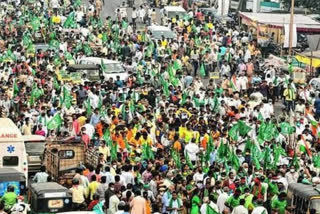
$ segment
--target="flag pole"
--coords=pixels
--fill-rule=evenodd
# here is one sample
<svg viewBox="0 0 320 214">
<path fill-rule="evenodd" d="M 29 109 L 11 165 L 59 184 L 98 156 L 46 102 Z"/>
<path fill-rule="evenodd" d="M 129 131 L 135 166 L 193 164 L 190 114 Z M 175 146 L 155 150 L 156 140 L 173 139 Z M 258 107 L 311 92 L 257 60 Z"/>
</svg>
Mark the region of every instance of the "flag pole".
<svg viewBox="0 0 320 214">
<path fill-rule="evenodd" d="M 293 32 L 294 16 L 294 8 L 295 0 L 291 0 L 291 10 L 290 19 L 289 34 L 289 55 L 292 56 L 293 36 Z"/>
</svg>

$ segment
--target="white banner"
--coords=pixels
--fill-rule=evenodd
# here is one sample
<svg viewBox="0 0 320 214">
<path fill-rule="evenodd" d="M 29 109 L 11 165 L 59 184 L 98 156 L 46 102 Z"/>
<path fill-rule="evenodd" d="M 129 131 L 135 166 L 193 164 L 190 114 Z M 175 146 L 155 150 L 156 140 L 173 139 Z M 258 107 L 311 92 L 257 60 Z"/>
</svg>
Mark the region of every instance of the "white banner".
<svg viewBox="0 0 320 214">
<path fill-rule="evenodd" d="M 283 47 L 286 48 L 290 47 L 289 46 L 289 41 L 290 35 L 289 37 L 290 31 L 290 26 L 289 24 L 285 24 L 284 27 L 285 34 L 284 45 Z M 297 45 L 297 31 L 296 24 L 293 24 L 293 32 L 292 43 L 292 47 L 296 47 Z"/>
</svg>

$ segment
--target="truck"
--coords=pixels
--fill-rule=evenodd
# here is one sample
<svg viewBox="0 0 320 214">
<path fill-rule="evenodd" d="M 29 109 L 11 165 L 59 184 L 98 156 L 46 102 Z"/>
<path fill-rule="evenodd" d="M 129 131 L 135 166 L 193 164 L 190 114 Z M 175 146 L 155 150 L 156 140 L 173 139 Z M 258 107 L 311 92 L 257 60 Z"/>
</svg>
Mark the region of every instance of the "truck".
<svg viewBox="0 0 320 214">
<path fill-rule="evenodd" d="M 85 148 L 85 144 L 80 140 L 76 140 L 56 139 L 51 141 L 47 141 L 45 150 L 44 155 L 44 161 L 47 171 L 54 181 L 57 181 L 60 185 L 71 186 L 72 184 L 72 178 L 74 177 L 76 169 L 82 166 L 86 166 L 90 165 L 95 167 L 97 166 L 101 158 L 98 153 L 97 149 L 89 147 L 90 148 Z"/>
<path fill-rule="evenodd" d="M 0 168 L 13 168 L 20 172 L 24 174 L 27 182 L 28 180 L 28 166 L 27 155 L 23 137 L 22 136 L 21 132 L 11 119 L 7 118 L 0 118 L 0 152 L 1 150 L 0 157 Z"/>
</svg>

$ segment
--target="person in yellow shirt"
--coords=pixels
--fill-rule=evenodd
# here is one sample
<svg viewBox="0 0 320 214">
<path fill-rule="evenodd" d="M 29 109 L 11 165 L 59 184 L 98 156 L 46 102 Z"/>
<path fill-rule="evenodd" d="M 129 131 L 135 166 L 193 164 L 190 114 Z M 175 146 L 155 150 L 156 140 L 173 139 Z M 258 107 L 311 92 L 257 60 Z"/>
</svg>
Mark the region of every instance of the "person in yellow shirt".
<svg viewBox="0 0 320 214">
<path fill-rule="evenodd" d="M 291 83 L 290 81 L 290 84 L 289 84 L 287 89 L 284 90 L 283 96 L 285 97 L 286 107 L 288 112 L 290 112 L 290 110 L 294 111 L 294 102 L 296 98 L 295 90 L 292 88 Z"/>
<path fill-rule="evenodd" d="M 115 104 L 112 104 L 112 109 L 111 109 L 113 113 L 114 111 L 116 118 L 118 116 L 120 112 L 121 112 L 119 108 L 117 108 Z"/>
<path fill-rule="evenodd" d="M 99 153 L 103 154 L 103 156 L 104 160 L 108 160 L 107 159 L 110 155 L 110 148 L 106 146 L 106 145 L 105 141 L 101 141 L 100 145 L 98 151 L 99 149 Z"/>
<path fill-rule="evenodd" d="M 85 112 L 77 119 L 79 122 L 80 127 L 83 127 L 81 126 L 85 125 L 87 119 L 85 115 L 86 115 L 86 112 Z"/>
<path fill-rule="evenodd" d="M 95 180 L 97 180 L 96 175 L 92 175 L 91 177 L 91 181 L 88 187 L 89 189 L 89 194 L 90 200 L 93 200 L 93 196 L 96 192 L 97 189 L 100 184 L 100 183 Z"/>
<path fill-rule="evenodd" d="M 166 48 L 168 44 L 168 42 L 163 35 L 161 41 L 161 46 L 164 48 Z"/>
</svg>

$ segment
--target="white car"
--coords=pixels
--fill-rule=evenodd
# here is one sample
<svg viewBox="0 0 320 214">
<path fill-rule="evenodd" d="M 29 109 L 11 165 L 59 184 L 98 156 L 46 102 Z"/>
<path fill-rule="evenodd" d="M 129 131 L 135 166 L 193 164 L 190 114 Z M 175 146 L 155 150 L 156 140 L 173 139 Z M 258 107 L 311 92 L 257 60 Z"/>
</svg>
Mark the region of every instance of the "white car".
<svg viewBox="0 0 320 214">
<path fill-rule="evenodd" d="M 107 59 L 103 58 L 95 57 L 85 57 L 80 59 L 79 64 L 91 64 L 98 65 L 102 67 L 101 63 L 103 62 L 103 66 L 106 68 L 103 70 L 104 81 L 105 79 L 106 81 L 111 78 L 113 78 L 113 80 L 116 80 L 116 77 L 119 76 L 120 78 L 120 80 L 125 80 L 128 78 L 128 74 L 123 67 L 121 62 Z"/>
<path fill-rule="evenodd" d="M 162 38 L 163 35 L 166 39 L 172 39 L 176 38 L 176 34 L 169 28 L 165 26 L 156 25 L 152 25 L 148 27 L 149 32 L 150 31 L 152 39 L 156 39 L 158 40 Z"/>
</svg>

